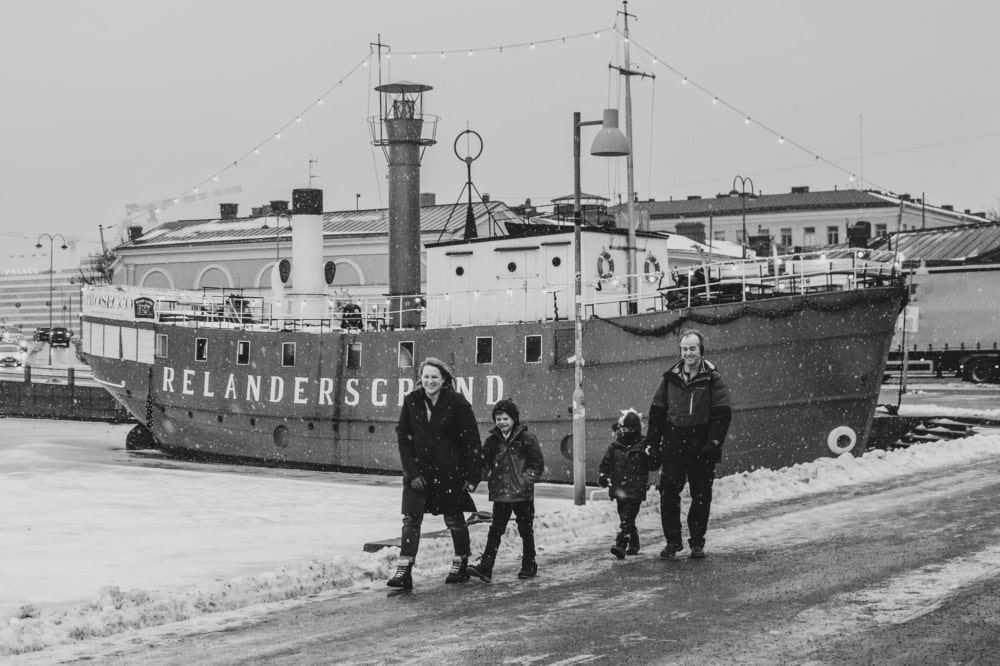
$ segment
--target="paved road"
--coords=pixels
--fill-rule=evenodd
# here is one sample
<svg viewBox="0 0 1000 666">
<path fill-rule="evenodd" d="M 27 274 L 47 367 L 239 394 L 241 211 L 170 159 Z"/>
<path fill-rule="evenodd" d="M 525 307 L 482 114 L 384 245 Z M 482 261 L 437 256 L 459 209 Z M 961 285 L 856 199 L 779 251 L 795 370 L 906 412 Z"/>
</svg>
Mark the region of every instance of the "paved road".
<svg viewBox="0 0 1000 666">
<path fill-rule="evenodd" d="M 619 563 L 609 556 L 604 537 L 555 558 L 542 557 L 540 577 L 529 582 L 515 580 L 516 563 L 500 561 L 494 583 L 451 586 L 417 573 L 415 593 L 390 599 L 379 589 L 323 597 L 214 619 L 211 623 L 183 623 L 79 646 L 67 663 L 142 664 L 500 663 L 525 664 L 631 663 L 722 664 L 996 664 L 1000 646 L 1000 502 L 1000 462 L 999 458 L 870 486 L 787 502 L 714 520 L 709 533 L 709 559 L 664 561 L 657 557 L 658 539 L 638 557 Z"/>
</svg>

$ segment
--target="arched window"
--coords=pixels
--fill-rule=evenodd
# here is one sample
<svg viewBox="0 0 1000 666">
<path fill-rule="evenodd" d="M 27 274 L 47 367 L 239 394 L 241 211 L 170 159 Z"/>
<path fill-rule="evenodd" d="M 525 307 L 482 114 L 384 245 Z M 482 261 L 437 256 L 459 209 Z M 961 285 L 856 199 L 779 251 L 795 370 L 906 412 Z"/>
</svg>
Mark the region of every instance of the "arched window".
<svg viewBox="0 0 1000 666">
<path fill-rule="evenodd" d="M 173 289 L 174 287 L 171 278 L 166 272 L 159 269 L 151 269 L 145 273 L 139 286 L 156 289 Z"/>
</svg>

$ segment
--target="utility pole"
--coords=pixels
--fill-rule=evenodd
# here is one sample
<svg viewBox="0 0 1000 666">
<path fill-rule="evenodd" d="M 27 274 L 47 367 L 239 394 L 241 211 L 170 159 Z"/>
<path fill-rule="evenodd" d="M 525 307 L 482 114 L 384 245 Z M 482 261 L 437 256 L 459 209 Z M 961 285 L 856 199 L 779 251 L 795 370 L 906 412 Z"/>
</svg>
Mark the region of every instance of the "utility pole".
<svg viewBox="0 0 1000 666">
<path fill-rule="evenodd" d="M 636 237 L 634 172 L 632 152 L 634 151 L 630 78 L 634 76 L 646 77 L 655 79 L 655 75 L 642 72 L 631 69 L 629 42 L 629 17 L 637 20 L 637 16 L 627 13 L 627 0 L 623 0 L 623 11 L 617 13 L 624 15 L 624 35 L 625 39 L 624 50 L 625 67 L 608 65 L 625 77 L 625 95 L 626 135 L 633 149 L 626 157 L 627 181 L 628 192 L 626 205 L 628 224 L 627 247 L 628 299 L 628 313 L 633 314 L 638 311 L 638 289 L 636 253 L 637 242 Z"/>
</svg>

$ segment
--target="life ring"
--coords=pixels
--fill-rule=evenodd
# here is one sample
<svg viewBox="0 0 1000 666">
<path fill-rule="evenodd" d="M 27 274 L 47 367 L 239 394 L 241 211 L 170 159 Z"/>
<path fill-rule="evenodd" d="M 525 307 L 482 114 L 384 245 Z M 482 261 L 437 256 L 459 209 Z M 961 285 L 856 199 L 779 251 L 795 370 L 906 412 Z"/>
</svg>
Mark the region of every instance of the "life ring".
<svg viewBox="0 0 1000 666">
<path fill-rule="evenodd" d="M 828 447 L 833 454 L 840 455 L 852 451 L 857 443 L 857 434 L 853 429 L 847 426 L 839 426 L 830 431 L 827 442 Z"/>
<path fill-rule="evenodd" d="M 597 269 L 598 277 L 602 280 L 610 279 L 614 277 L 614 261 L 609 252 L 605 248 L 598 257 L 597 262 Z"/>
<path fill-rule="evenodd" d="M 659 263 L 656 257 L 651 254 L 647 254 L 645 259 L 643 271 L 647 282 L 651 284 L 657 283 L 662 278 L 662 274 Z"/>
</svg>

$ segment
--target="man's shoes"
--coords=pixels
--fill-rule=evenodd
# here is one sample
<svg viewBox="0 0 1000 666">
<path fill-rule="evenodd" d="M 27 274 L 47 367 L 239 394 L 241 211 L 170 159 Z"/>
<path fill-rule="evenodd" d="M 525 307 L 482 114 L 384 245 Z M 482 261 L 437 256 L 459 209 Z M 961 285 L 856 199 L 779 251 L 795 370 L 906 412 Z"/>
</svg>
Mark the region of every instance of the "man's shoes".
<svg viewBox="0 0 1000 666">
<path fill-rule="evenodd" d="M 453 563 L 450 572 L 446 578 L 445 582 L 449 584 L 466 582 L 470 579 L 470 575 L 468 571 L 467 561 L 467 557 L 454 556 Z"/>
<path fill-rule="evenodd" d="M 624 547 L 620 544 L 616 543 L 615 545 L 611 547 L 610 551 L 618 560 L 625 559 L 626 555 L 626 551 Z"/>
<path fill-rule="evenodd" d="M 534 560 L 522 560 L 522 565 L 517 575 L 518 579 L 524 580 L 527 579 L 534 578 L 537 574 L 538 569 L 537 564 Z"/>
<path fill-rule="evenodd" d="M 627 555 L 635 555 L 639 554 L 640 550 L 640 544 L 638 535 L 639 534 L 635 533 L 628 536 L 628 545 L 625 551 Z"/>
<path fill-rule="evenodd" d="M 691 552 L 689 556 L 690 559 L 702 559 L 706 557 L 704 546 L 691 546 Z"/>
<path fill-rule="evenodd" d="M 664 559 L 674 559 L 676 554 L 682 550 L 683 550 L 683 545 L 679 544 L 672 544 L 668 543 L 660 552 L 660 557 Z"/>
</svg>

